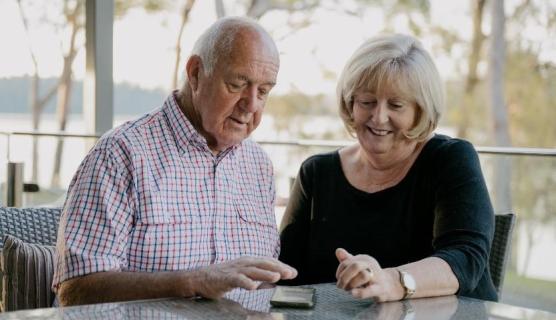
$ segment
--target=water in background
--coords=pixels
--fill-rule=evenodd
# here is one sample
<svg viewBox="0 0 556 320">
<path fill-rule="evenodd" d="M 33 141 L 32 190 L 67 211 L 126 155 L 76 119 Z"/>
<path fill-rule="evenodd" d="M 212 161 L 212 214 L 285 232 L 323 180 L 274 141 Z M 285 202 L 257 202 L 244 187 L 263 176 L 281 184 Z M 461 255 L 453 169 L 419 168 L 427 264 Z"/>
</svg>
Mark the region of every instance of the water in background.
<svg viewBox="0 0 556 320">
<path fill-rule="evenodd" d="M 526 225 L 524 221 L 520 221 L 518 212 L 518 224 L 515 230 L 517 234 L 516 240 L 517 261 L 518 271 L 529 277 L 556 281 L 556 228 L 553 224 L 547 225 L 537 224 L 535 243 L 529 255 L 528 269 L 524 270 L 528 241 L 527 237 L 521 236 Z M 304 159 L 312 154 L 325 151 L 321 148 L 303 148 L 279 146 L 263 146 L 269 154 L 274 164 L 276 176 L 277 194 L 279 198 L 287 198 L 292 179 L 296 176 L 299 166 Z M 85 138 L 66 138 L 62 158 L 61 181 L 62 189 L 66 189 L 74 173 L 91 145 Z M 50 137 L 41 137 L 39 145 L 39 174 L 37 182 L 43 188 L 49 188 L 54 164 L 55 150 L 57 139 Z M 27 183 L 31 180 L 32 156 L 32 138 L 25 136 L 12 136 L 10 143 L 10 161 L 24 162 L 25 168 L 24 176 Z M 26 114 L 1 114 L 0 121 L 0 131 L 31 131 L 30 116 Z M 254 138 L 262 140 L 289 139 L 287 132 L 277 132 L 273 128 L 273 119 L 265 116 Z M 0 182 L 5 182 L 5 171 L 7 159 L 7 140 L 5 136 L 0 135 Z M 76 133 L 83 133 L 84 121 L 80 116 L 73 116 L 68 120 L 67 132 Z M 341 128 L 342 124 L 337 120 L 316 119 L 312 116 L 311 121 L 314 126 L 314 130 L 325 127 L 336 127 Z M 46 132 L 56 132 L 56 121 L 55 116 L 46 114 L 43 118 L 40 130 Z M 115 116 L 115 126 L 135 117 L 131 116 Z M 284 207 L 279 205 L 276 209 L 276 216 L 278 224 L 283 213 Z M 485 172 L 489 171 L 487 160 L 487 165 L 483 162 Z"/>
</svg>

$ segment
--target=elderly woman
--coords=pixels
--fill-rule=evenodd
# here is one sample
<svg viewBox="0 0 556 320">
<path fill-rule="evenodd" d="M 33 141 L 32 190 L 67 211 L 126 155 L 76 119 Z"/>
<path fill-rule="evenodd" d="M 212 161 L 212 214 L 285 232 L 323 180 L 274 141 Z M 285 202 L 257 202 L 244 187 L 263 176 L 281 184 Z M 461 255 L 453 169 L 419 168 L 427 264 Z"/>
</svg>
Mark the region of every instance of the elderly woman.
<svg viewBox="0 0 556 320">
<path fill-rule="evenodd" d="M 281 225 L 282 261 L 296 268 L 300 275 L 288 284 L 305 284 L 337 281 L 338 287 L 347 290 L 355 297 L 386 301 L 455 294 L 490 300 L 498 299 L 488 270 L 488 257 L 494 229 L 493 211 L 476 152 L 470 142 L 432 133 L 437 126 L 444 101 L 441 79 L 432 59 L 416 39 L 402 34 L 375 38 L 366 42 L 354 53 L 343 70 L 337 89 L 341 117 L 349 131 L 357 137 L 358 143 L 338 150 L 310 157 L 302 165 Z"/>
</svg>

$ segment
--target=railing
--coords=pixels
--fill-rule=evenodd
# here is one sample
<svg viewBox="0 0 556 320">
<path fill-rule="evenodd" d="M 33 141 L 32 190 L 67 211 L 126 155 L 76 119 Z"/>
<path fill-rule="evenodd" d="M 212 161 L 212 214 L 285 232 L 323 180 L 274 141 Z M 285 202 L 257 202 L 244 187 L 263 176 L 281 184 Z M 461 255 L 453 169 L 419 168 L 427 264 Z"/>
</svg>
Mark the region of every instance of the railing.
<svg viewBox="0 0 556 320">
<path fill-rule="evenodd" d="M 23 169 L 23 163 L 14 163 L 10 158 L 11 139 L 16 136 L 41 137 L 68 138 L 74 138 L 97 139 L 101 137 L 101 134 L 87 134 L 60 132 L 22 131 L 0 131 L 0 135 L 6 136 L 7 142 L 6 152 L 7 168 L 7 181 L 4 201 L 7 206 L 21 206 L 21 195 L 24 191 L 23 184 L 23 178 L 21 173 Z M 526 148 L 477 146 L 475 148 L 479 154 L 484 154 L 506 156 L 524 156 L 547 157 L 556 157 L 556 148 Z M 299 139 L 295 140 L 256 140 L 259 144 L 267 146 L 306 147 L 328 148 L 333 149 L 342 147 L 353 143 L 353 141 L 345 140 L 318 140 Z M 27 184 L 24 189 L 29 189 Z"/>
<path fill-rule="evenodd" d="M 534 148 L 512 147 L 503 147 L 477 146 L 475 148 L 478 153 L 499 155 L 522 156 L 556 156 L 556 148 Z M 321 140 L 299 139 L 293 140 L 256 140 L 259 144 L 264 145 L 290 146 L 303 147 L 314 147 L 337 148 L 349 145 L 354 142 L 349 140 Z M 97 139 L 101 137 L 101 134 L 84 134 L 60 132 L 17 131 L 10 132 L 0 131 L 0 135 L 6 136 L 8 140 L 7 154 L 9 160 L 10 136 L 17 136 L 52 137 L 67 138 L 88 138 Z"/>
</svg>

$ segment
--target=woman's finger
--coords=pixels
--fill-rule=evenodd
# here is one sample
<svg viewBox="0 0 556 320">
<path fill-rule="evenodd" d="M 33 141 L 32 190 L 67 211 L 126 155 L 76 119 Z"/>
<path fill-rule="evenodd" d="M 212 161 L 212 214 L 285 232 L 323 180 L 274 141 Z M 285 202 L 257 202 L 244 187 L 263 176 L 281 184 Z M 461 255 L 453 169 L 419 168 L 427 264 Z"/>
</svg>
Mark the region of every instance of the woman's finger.
<svg viewBox="0 0 556 320">
<path fill-rule="evenodd" d="M 335 252 L 337 259 L 341 262 L 349 258 L 350 258 L 354 257 L 346 250 L 342 248 L 337 248 Z"/>
<path fill-rule="evenodd" d="M 354 277 L 351 280 L 346 287 L 347 290 L 360 287 L 371 285 L 373 282 L 375 274 L 375 271 L 373 270 L 369 267 L 360 270 L 358 274 Z"/>
<path fill-rule="evenodd" d="M 366 265 L 365 267 L 361 262 L 355 261 L 351 261 L 350 259 L 350 263 L 346 265 L 346 267 L 340 273 L 338 279 L 338 287 L 343 288 L 341 289 L 347 290 L 351 289 L 348 285 L 352 280 L 354 278 L 358 275 L 361 270 L 365 269 Z"/>
</svg>

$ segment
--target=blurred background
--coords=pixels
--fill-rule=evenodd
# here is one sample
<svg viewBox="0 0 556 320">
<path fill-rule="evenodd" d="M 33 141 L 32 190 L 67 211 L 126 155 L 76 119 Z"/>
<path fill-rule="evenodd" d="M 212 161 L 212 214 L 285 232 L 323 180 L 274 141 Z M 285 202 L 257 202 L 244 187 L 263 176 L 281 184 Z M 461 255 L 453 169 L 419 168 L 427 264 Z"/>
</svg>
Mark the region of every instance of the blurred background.
<svg viewBox="0 0 556 320">
<path fill-rule="evenodd" d="M 336 79 L 349 56 L 365 39 L 384 32 L 408 33 L 418 37 L 433 56 L 445 81 L 447 104 L 438 132 L 470 140 L 478 149 L 496 213 L 516 212 L 517 219 L 510 262 L 501 302 L 556 311 L 556 140 L 556 0 L 346 0 L 188 0 L 164 1 L 142 0 L 113 0 L 113 41 L 113 127 L 159 107 L 169 93 L 181 86 L 185 63 L 196 37 L 220 16 L 249 16 L 258 21 L 274 36 L 281 54 L 281 66 L 277 85 L 270 96 L 262 123 L 253 136 L 270 154 L 275 166 L 278 195 L 276 214 L 279 223 L 289 192 L 289 187 L 302 161 L 311 154 L 331 150 L 351 142 L 338 115 L 335 94 Z M 27 184 L 22 201 L 23 206 L 62 206 L 66 189 L 77 167 L 100 132 L 89 130 L 84 111 L 84 81 L 86 77 L 85 22 L 85 0 L 0 0 L 0 192 L 5 193 L 6 165 L 9 161 L 23 163 L 23 179 Z"/>
</svg>

